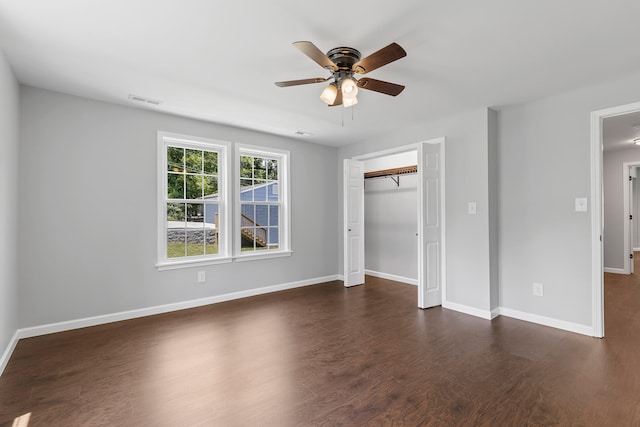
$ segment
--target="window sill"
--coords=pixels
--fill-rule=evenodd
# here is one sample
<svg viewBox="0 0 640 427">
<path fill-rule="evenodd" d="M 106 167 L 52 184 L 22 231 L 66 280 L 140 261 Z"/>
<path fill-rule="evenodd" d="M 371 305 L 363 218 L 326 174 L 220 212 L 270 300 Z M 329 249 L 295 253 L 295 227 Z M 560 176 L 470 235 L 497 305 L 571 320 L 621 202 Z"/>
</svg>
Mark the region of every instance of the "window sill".
<svg viewBox="0 0 640 427">
<path fill-rule="evenodd" d="M 267 259 L 272 258 L 287 257 L 292 255 L 293 251 L 289 250 L 287 251 L 282 251 L 267 253 L 261 253 L 263 252 L 249 254 L 245 254 L 239 255 L 234 258 L 235 261 L 240 262 L 255 260 Z"/>
<path fill-rule="evenodd" d="M 192 267 L 196 267 L 212 265 L 230 263 L 234 260 L 230 257 L 223 257 L 225 258 L 205 259 L 191 260 L 169 261 L 156 264 L 158 271 L 172 270 Z"/>
</svg>

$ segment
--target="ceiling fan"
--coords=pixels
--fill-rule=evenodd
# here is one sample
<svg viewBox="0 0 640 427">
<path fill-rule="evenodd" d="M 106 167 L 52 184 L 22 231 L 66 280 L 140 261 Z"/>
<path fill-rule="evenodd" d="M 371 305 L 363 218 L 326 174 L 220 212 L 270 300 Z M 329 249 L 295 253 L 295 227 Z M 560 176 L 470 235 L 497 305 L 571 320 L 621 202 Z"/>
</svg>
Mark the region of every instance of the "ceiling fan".
<svg viewBox="0 0 640 427">
<path fill-rule="evenodd" d="M 325 54 L 321 51 L 310 41 L 299 41 L 292 44 L 298 49 L 321 66 L 331 72 L 331 76 L 326 78 L 314 78 L 276 82 L 275 86 L 284 87 L 325 82 L 333 79 L 319 97 L 330 106 L 344 105 L 344 107 L 350 107 L 358 103 L 357 96 L 358 88 L 367 89 L 392 96 L 396 96 L 404 90 L 405 86 L 365 77 L 357 79 L 353 75 L 363 75 L 406 56 L 406 52 L 401 46 L 394 42 L 362 59 L 359 51 L 350 47 L 339 47 L 332 49 Z"/>
</svg>

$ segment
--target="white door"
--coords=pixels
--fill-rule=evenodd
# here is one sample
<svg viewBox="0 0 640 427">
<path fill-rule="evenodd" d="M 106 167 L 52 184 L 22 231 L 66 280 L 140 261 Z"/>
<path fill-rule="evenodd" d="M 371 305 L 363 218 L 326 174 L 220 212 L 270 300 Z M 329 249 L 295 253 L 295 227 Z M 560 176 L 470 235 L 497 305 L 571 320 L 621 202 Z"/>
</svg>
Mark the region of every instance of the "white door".
<svg viewBox="0 0 640 427">
<path fill-rule="evenodd" d="M 365 280 L 364 253 L 364 162 L 349 159 L 345 159 L 344 162 L 344 229 L 344 286 L 348 287 L 363 284 Z"/>
<path fill-rule="evenodd" d="M 633 258 L 635 241 L 634 234 L 634 224 L 633 220 L 634 204 L 634 187 L 635 183 L 636 171 L 635 167 L 630 167 L 629 170 L 629 221 L 630 239 L 629 237 L 630 245 L 629 251 L 630 255 L 630 274 L 634 274 L 634 265 L 635 263 Z"/>
<path fill-rule="evenodd" d="M 418 193 L 418 257 L 418 305 L 421 309 L 436 306 L 442 304 L 442 248 L 443 244 L 441 231 L 443 218 L 441 207 L 442 200 L 441 189 L 443 176 L 442 171 L 443 142 L 438 143 L 423 143 L 418 146 L 418 174 L 419 178 Z"/>
</svg>

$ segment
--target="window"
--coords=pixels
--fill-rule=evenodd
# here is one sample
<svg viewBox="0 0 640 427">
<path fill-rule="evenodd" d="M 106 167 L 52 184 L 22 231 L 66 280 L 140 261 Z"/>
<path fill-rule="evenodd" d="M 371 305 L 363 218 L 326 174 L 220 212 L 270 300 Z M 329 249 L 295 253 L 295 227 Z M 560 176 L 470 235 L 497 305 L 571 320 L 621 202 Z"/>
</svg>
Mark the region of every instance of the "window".
<svg viewBox="0 0 640 427">
<path fill-rule="evenodd" d="M 237 169 L 236 190 L 236 203 L 237 207 L 235 237 L 236 257 L 245 258 L 290 254 L 288 191 L 289 152 L 272 150 L 266 151 L 257 147 L 238 146 L 236 160 Z"/>
<path fill-rule="evenodd" d="M 158 171 L 159 171 L 158 224 L 159 231 L 158 260 L 159 266 L 222 260 L 229 257 L 228 221 L 227 206 L 226 169 L 227 143 L 197 138 L 188 137 L 160 132 L 159 136 Z"/>
</svg>

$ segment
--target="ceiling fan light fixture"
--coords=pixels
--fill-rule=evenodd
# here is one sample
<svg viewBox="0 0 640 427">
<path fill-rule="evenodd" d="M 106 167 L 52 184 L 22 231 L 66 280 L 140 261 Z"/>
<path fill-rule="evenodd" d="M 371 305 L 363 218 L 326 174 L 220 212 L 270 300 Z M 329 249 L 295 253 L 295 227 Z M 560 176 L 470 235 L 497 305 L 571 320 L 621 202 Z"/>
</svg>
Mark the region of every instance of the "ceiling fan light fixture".
<svg viewBox="0 0 640 427">
<path fill-rule="evenodd" d="M 337 95 L 338 91 L 337 86 L 335 83 L 330 83 L 323 91 L 320 96 L 321 100 L 329 105 L 331 105 L 335 102 Z"/>
<path fill-rule="evenodd" d="M 633 140 L 633 143 L 636 145 L 640 145 L 640 138 L 637 138 Z"/>
<path fill-rule="evenodd" d="M 341 80 L 341 88 L 343 99 L 355 98 L 358 92 L 358 88 L 355 79 L 349 77 Z"/>
<path fill-rule="evenodd" d="M 346 108 L 351 107 L 359 102 L 356 96 L 352 97 L 354 98 L 343 98 L 343 106 Z"/>
</svg>

